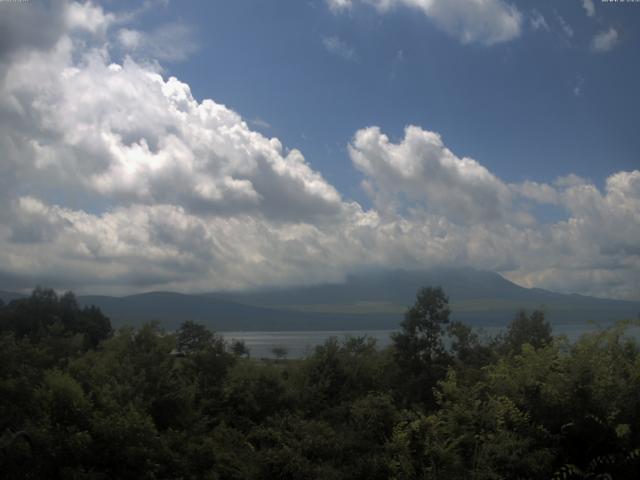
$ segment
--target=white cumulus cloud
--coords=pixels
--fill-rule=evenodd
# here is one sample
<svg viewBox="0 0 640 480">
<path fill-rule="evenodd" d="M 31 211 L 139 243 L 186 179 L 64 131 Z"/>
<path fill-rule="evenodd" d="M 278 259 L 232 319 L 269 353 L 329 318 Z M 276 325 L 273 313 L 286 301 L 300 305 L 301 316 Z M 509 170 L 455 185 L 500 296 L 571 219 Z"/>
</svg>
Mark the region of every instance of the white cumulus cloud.
<svg viewBox="0 0 640 480">
<path fill-rule="evenodd" d="M 316 172 L 311 169 L 298 150 L 285 151 L 278 139 L 269 139 L 253 131 L 235 112 L 211 100 L 197 102 L 192 96 L 188 85 L 172 77 L 167 79 L 130 59 L 125 59 L 123 64 L 112 64 L 101 49 L 87 51 L 78 64 L 73 61 L 72 44 L 64 37 L 53 51 L 35 52 L 14 63 L 5 78 L 0 106 L 6 113 L 4 124 L 9 128 L 11 122 L 29 121 L 24 130 L 7 128 L 0 142 L 7 151 L 11 150 L 16 170 L 31 177 L 31 182 L 48 183 L 55 179 L 70 188 L 101 195 L 113 205 L 132 202 L 151 204 L 175 203 L 203 213 L 231 214 L 241 212 L 259 212 L 267 216 L 281 218 L 300 216 L 336 214 L 341 208 L 340 194 Z M 26 130 L 32 133 L 27 139 L 24 134 Z"/>
<path fill-rule="evenodd" d="M 66 7 L 66 19 L 69 29 L 85 30 L 92 33 L 104 33 L 109 26 L 113 23 L 116 18 L 112 13 L 105 13 L 102 7 L 91 2 L 82 3 L 78 2 L 71 2 Z"/>
<path fill-rule="evenodd" d="M 395 145 L 375 126 L 357 132 L 349 148 L 350 155 L 356 167 L 366 174 L 373 193 L 388 202 L 388 198 L 401 194 L 409 196 L 411 200 L 423 202 L 427 209 L 462 223 L 487 222 L 502 219 L 510 207 L 511 195 L 507 186 L 478 162 L 470 158 L 459 158 L 446 147 L 438 134 L 413 126 L 405 128 L 405 138 Z"/>
<path fill-rule="evenodd" d="M 29 288 L 37 283 L 86 292 L 122 293 L 155 289 L 197 291 L 264 285 L 307 284 L 339 280 L 350 272 L 369 267 L 414 268 L 438 265 L 468 266 L 499 271 L 525 285 L 623 298 L 637 298 L 640 291 L 640 171 L 616 172 L 607 179 L 603 190 L 573 174 L 550 184 L 530 180 L 517 184 L 506 183 L 477 159 L 455 155 L 437 133 L 415 126 L 408 127 L 400 140 L 393 142 L 377 126 L 357 130 L 349 146 L 350 156 L 374 202 L 371 209 L 344 198 L 299 152 L 253 130 L 238 112 L 211 99 L 195 100 L 186 82 L 163 74 L 159 62 L 125 54 L 117 57 L 125 43 L 132 52 L 148 32 L 135 33 L 120 17 L 116 20 L 93 3 L 75 4 L 74 18 L 92 18 L 91 28 L 79 30 L 65 9 L 49 10 L 36 4 L 31 9 L 4 9 L 0 21 L 10 39 L 0 46 L 0 198 L 6 207 L 0 210 L 0 288 Z M 540 223 L 528 208 L 538 203 L 555 205 L 567 211 L 563 221 Z M 17 19 L 34 30 L 32 36 L 10 26 Z M 50 25 L 39 22 L 50 17 Z"/>
</svg>

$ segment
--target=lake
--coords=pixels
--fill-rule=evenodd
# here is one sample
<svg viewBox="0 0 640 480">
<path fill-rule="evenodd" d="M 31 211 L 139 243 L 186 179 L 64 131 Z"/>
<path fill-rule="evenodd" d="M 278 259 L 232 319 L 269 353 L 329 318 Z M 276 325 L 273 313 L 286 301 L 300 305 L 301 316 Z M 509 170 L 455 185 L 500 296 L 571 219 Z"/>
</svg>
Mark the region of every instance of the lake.
<svg viewBox="0 0 640 480">
<path fill-rule="evenodd" d="M 358 337 L 367 336 L 376 339 L 378 347 L 388 346 L 391 342 L 390 334 L 394 331 L 390 330 L 357 330 L 353 331 L 291 331 L 269 332 L 218 332 L 228 340 L 242 340 L 249 349 L 252 357 L 257 358 L 273 358 L 272 347 L 284 347 L 287 351 L 287 358 L 301 358 L 312 352 L 313 348 L 322 344 L 331 337 L 336 337 L 341 340 L 348 336 Z"/>
<path fill-rule="evenodd" d="M 347 336 L 358 337 L 367 336 L 375 339 L 379 348 L 386 347 L 391 343 L 390 334 L 398 330 L 355 330 L 351 331 L 287 331 L 271 332 L 267 331 L 219 332 L 227 340 L 242 340 L 250 350 L 251 358 L 273 358 L 274 356 L 271 350 L 275 347 L 281 347 L 287 350 L 287 358 L 301 358 L 312 352 L 315 347 L 322 344 L 331 337 L 337 337 L 340 341 Z M 566 335 L 570 341 L 575 341 L 584 333 L 596 331 L 603 327 L 592 324 L 577 324 L 575 325 L 557 325 L 553 327 L 553 335 Z M 502 331 L 505 327 L 494 327 L 490 326 L 478 329 L 481 333 L 492 336 Z"/>
</svg>

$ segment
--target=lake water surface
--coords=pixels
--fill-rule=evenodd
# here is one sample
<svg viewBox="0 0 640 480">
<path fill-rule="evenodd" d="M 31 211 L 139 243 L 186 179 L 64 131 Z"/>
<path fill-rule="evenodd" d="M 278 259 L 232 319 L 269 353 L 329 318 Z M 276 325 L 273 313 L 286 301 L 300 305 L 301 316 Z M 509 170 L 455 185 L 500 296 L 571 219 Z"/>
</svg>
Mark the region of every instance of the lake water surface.
<svg viewBox="0 0 640 480">
<path fill-rule="evenodd" d="M 322 344 L 331 337 L 336 337 L 341 340 L 348 336 L 357 337 L 367 336 L 375 339 L 379 348 L 387 347 L 391 342 L 390 334 L 397 330 L 355 330 L 351 331 L 291 331 L 269 332 L 250 331 L 240 332 L 219 332 L 228 340 L 242 340 L 250 350 L 251 358 L 274 358 L 272 350 L 275 347 L 283 347 L 287 352 L 287 358 L 301 358 L 312 352 L 315 347 Z M 557 325 L 553 327 L 553 335 L 566 335 L 570 341 L 575 341 L 584 333 L 596 331 L 604 327 L 592 324 L 577 324 L 575 325 Z M 478 330 L 485 335 L 492 336 L 502 331 L 505 327 L 484 327 Z"/>
</svg>

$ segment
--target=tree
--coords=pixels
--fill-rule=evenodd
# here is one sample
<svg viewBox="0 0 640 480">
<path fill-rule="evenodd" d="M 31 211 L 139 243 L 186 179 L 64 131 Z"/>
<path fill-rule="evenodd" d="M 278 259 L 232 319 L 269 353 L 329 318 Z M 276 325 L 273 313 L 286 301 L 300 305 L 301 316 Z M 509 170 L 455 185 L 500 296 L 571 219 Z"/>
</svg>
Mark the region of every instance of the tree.
<svg viewBox="0 0 640 480">
<path fill-rule="evenodd" d="M 37 287 L 28 298 L 14 300 L 2 310 L 0 317 L 0 331 L 11 331 L 19 338 L 27 338 L 34 342 L 46 340 L 54 351 L 65 351 L 60 349 L 62 343 L 73 340 L 68 346 L 70 351 L 76 351 L 95 347 L 102 341 L 110 337 L 112 333 L 111 321 L 95 306 L 80 308 L 75 296 L 72 292 L 68 292 L 59 297 L 54 290 Z M 75 335 L 80 345 L 75 345 L 76 341 Z"/>
<path fill-rule="evenodd" d="M 288 349 L 284 346 L 275 346 L 271 348 L 271 353 L 275 356 L 277 360 L 281 360 L 285 358 L 289 354 Z"/>
<path fill-rule="evenodd" d="M 496 357 L 496 353 L 491 347 L 488 342 L 483 341 L 478 332 L 468 325 L 457 321 L 449 323 L 447 329 L 447 333 L 449 341 L 449 348 L 452 355 L 457 374 L 462 377 L 467 377 L 477 379 L 481 378 L 483 371 L 483 367 L 494 361 Z"/>
<path fill-rule="evenodd" d="M 447 354 L 442 339 L 445 325 L 449 323 L 450 310 L 448 304 L 448 298 L 441 287 L 426 287 L 418 291 L 414 305 L 408 309 L 401 325 L 402 331 L 392 335 L 395 351 L 395 358 L 401 370 L 409 398 L 415 400 L 431 403 L 433 399 L 432 390 L 438 380 L 442 378 L 446 372 Z"/>
<path fill-rule="evenodd" d="M 548 321 L 546 321 L 544 312 L 540 310 L 534 310 L 529 317 L 525 310 L 520 310 L 509 325 L 504 340 L 504 347 L 507 353 L 516 354 L 520 352 L 523 345 L 527 343 L 538 349 L 550 344 L 552 340 L 552 329 Z"/>
<path fill-rule="evenodd" d="M 176 346 L 178 350 L 186 355 L 183 365 L 184 371 L 194 384 L 196 400 L 202 402 L 203 410 L 212 414 L 219 408 L 222 384 L 229 368 L 235 363 L 237 357 L 228 352 L 227 345 L 223 337 L 210 331 L 204 326 L 188 320 L 182 324 L 176 335 Z"/>
<path fill-rule="evenodd" d="M 286 410 L 290 402 L 288 398 L 286 386 L 279 367 L 271 365 L 261 365 L 257 362 L 247 361 L 242 361 L 235 364 L 229 371 L 224 383 L 223 396 L 228 412 L 227 419 L 234 427 L 246 430 L 250 430 L 253 425 L 280 411 Z"/>
<path fill-rule="evenodd" d="M 102 341 L 110 337 L 113 333 L 112 327 L 109 318 L 105 316 L 99 308 L 93 305 L 88 307 L 83 307 L 81 314 L 81 319 L 80 332 L 84 333 L 87 341 L 91 347 L 95 347 Z"/>
<path fill-rule="evenodd" d="M 242 340 L 236 340 L 232 342 L 231 346 L 231 350 L 233 354 L 239 357 L 245 356 L 248 357 L 250 356 L 250 350 L 246 345 L 246 343 Z"/>
<path fill-rule="evenodd" d="M 187 354 L 203 350 L 210 346 L 214 338 L 214 334 L 207 329 L 204 325 L 198 324 L 192 321 L 185 321 L 180 327 L 177 333 L 177 349 L 181 352 Z"/>
</svg>

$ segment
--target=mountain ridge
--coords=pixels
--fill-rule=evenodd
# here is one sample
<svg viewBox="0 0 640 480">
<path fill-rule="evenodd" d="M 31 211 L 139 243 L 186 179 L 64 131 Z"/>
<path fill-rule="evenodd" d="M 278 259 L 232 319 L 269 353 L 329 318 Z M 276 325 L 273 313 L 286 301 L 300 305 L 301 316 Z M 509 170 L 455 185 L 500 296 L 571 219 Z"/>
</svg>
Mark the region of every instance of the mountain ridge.
<svg viewBox="0 0 640 480">
<path fill-rule="evenodd" d="M 518 285 L 496 273 L 467 268 L 457 269 L 440 268 L 427 270 L 388 270 L 348 275 L 344 282 L 311 286 L 270 288 L 238 292 L 216 292 L 197 294 L 156 291 L 118 297 L 102 295 L 79 295 L 78 300 L 81 305 L 96 305 L 111 318 L 115 326 L 126 324 L 138 325 L 144 322 L 156 320 L 167 328 L 175 328 L 185 320 L 199 321 L 218 331 L 238 330 L 255 331 L 300 330 L 366 330 L 398 328 L 404 312 L 414 301 L 417 290 L 424 286 L 442 286 L 450 298 L 453 319 L 480 326 L 506 325 L 519 309 L 543 308 L 552 324 L 586 323 L 590 321 L 609 323 L 619 319 L 636 318 L 640 309 L 640 302 L 598 298 L 575 294 L 564 294 L 538 288 L 529 289 Z M 0 291 L 0 297 L 5 301 L 21 297 L 18 293 Z"/>
</svg>

